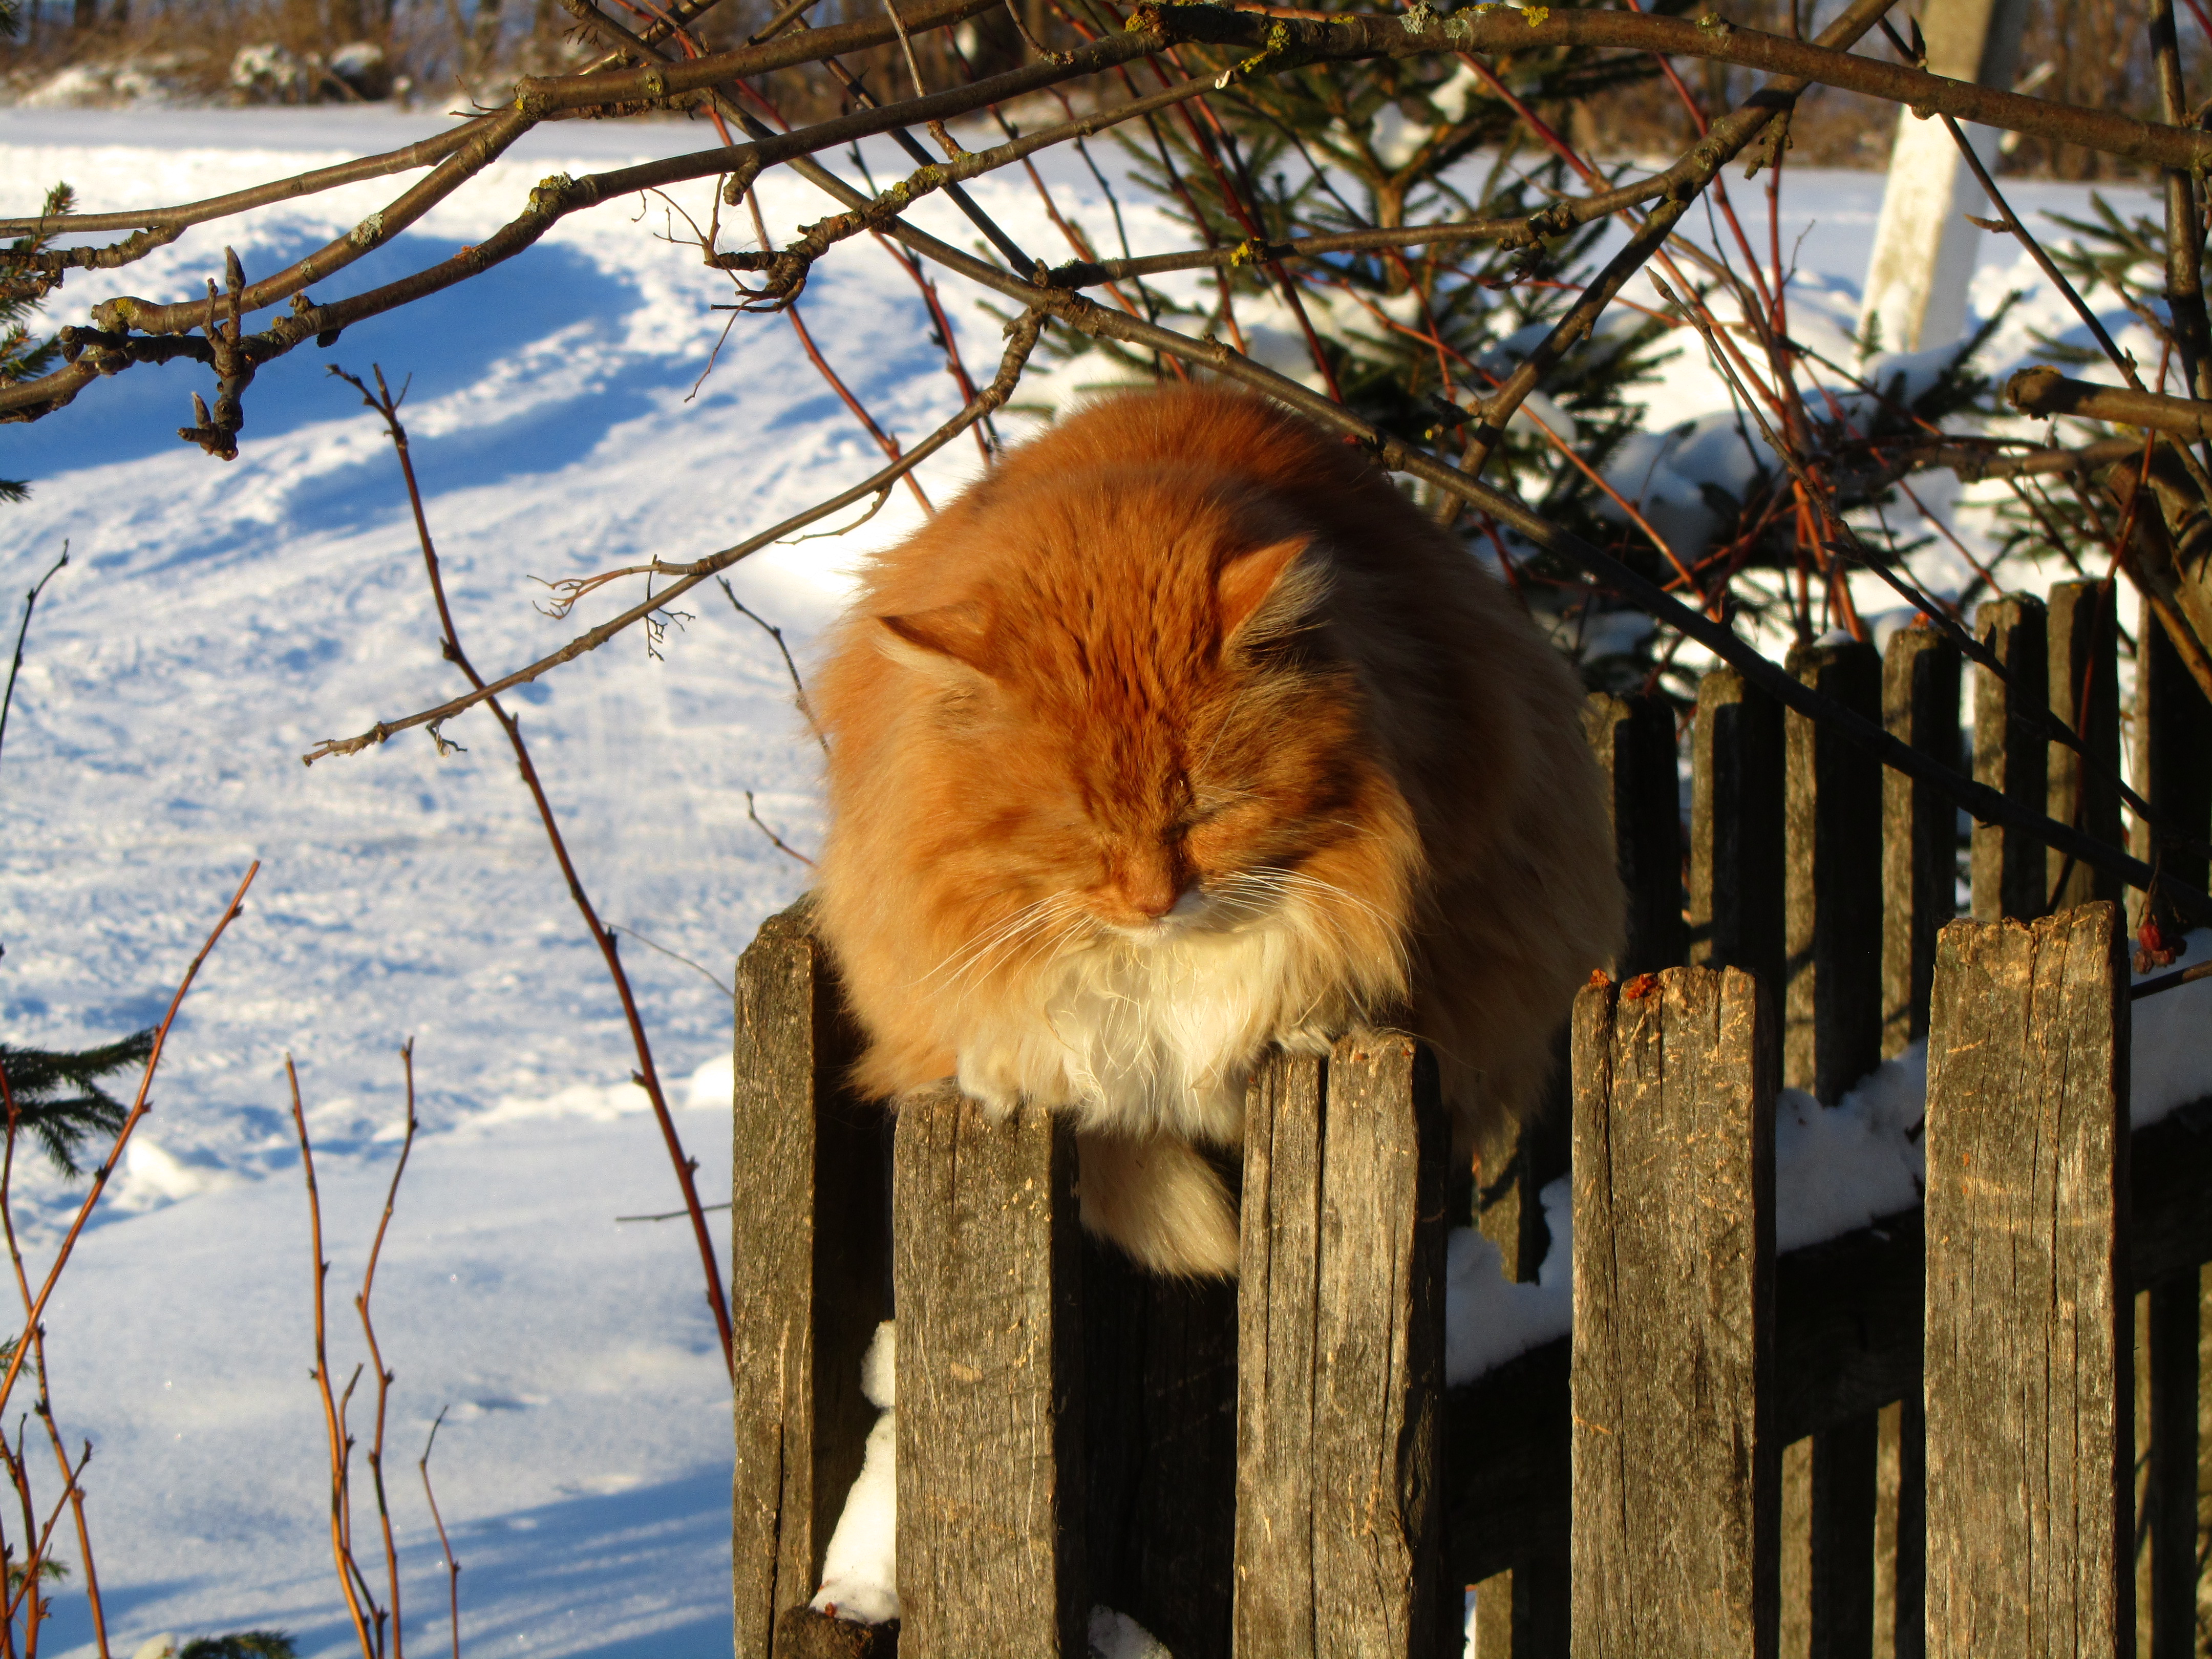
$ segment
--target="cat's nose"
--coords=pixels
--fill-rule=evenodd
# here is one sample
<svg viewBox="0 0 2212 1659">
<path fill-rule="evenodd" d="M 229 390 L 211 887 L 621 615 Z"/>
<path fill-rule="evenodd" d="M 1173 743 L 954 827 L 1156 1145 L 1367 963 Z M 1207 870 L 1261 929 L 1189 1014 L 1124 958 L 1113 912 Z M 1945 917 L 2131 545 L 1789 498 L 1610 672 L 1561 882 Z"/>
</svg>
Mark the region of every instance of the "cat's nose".
<svg viewBox="0 0 2212 1659">
<path fill-rule="evenodd" d="M 1149 920 L 1157 920 L 1173 910 L 1182 896 L 1181 887 L 1169 871 L 1136 872 L 1123 882 L 1123 896 L 1130 908 Z"/>
</svg>

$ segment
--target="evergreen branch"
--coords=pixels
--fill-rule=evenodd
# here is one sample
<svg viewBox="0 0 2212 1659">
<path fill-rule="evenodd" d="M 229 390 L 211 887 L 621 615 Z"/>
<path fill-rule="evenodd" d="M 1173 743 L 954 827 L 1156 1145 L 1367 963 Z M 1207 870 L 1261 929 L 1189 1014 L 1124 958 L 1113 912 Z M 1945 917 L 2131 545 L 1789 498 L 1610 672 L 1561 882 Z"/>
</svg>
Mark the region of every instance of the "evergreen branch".
<svg viewBox="0 0 2212 1659">
<path fill-rule="evenodd" d="M 27 1313 L 25 1329 L 36 1328 L 78 1239 L 106 1189 L 137 1126 L 149 1109 L 150 1088 L 171 1029 L 198 973 L 232 921 L 242 912 L 244 896 L 258 871 L 258 860 L 253 861 L 222 913 L 188 966 L 160 1024 L 155 1027 L 136 1097 L 103 1161 L 94 1171 L 94 1184 L 79 1206 L 38 1293 Z M 4 1410 L 28 1352 L 20 1344 L 8 1355 L 4 1374 L 0 1376 L 0 1412 Z"/>
<path fill-rule="evenodd" d="M 20 1126 L 30 1131 L 58 1172 L 72 1180 L 82 1174 L 75 1156 L 85 1138 L 95 1131 L 112 1136 L 127 1115 L 125 1106 L 99 1086 L 98 1079 L 131 1066 L 142 1065 L 152 1052 L 155 1030 L 148 1028 L 115 1042 L 78 1051 L 53 1051 L 0 1044 L 0 1067 L 4 1067 Z"/>
</svg>

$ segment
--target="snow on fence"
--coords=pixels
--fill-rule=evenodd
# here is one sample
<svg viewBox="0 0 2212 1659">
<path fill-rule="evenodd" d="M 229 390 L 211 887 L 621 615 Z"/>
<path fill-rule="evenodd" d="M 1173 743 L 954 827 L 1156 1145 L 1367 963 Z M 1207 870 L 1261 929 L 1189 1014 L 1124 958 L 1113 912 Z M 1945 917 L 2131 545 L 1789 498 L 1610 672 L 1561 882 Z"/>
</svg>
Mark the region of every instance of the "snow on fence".
<svg viewBox="0 0 2212 1659">
<path fill-rule="evenodd" d="M 736 1068 L 734 1598 L 738 1659 L 904 1651 L 908 1659 L 1086 1654 L 1097 1604 L 1129 1613 L 1182 1659 L 1456 1654 L 1467 1586 L 1476 1586 L 1475 1651 L 1525 1656 L 2134 1654 L 2139 1601 L 2155 1656 L 2195 1650 L 2199 1267 L 2212 1257 L 2212 1125 L 2202 1103 L 2130 1131 L 2129 926 L 2105 879 L 2006 830 L 1972 831 L 1970 920 L 1955 920 L 1957 823 L 1949 805 L 1717 668 L 1702 683 L 1693 726 L 1689 847 L 1682 847 L 1674 718 L 1663 702 L 1592 696 L 1587 730 L 1613 781 L 1615 833 L 1635 908 L 1621 979 L 1584 989 L 1571 1019 L 1571 1103 L 1509 1144 L 1483 1146 L 1473 1194 L 1452 1181 L 1431 1063 L 1415 1042 L 1356 1033 L 1324 1058 L 1272 1058 L 1250 1088 L 1237 1285 L 1149 1280 L 1080 1233 L 1070 1135 L 1041 1114 L 994 1126 L 950 1089 L 886 1121 L 840 1083 L 854 1041 L 804 902 L 767 923 L 739 965 Z M 2110 592 L 2081 581 L 1982 605 L 1976 625 L 2008 677 L 1972 670 L 1973 772 L 2019 800 L 2117 839 L 2119 740 Z M 1925 1206 L 1778 1256 L 1774 1143 L 1778 1087 L 1806 1087 L 1830 1105 L 1879 1064 L 1926 1040 Z M 1573 1332 L 1445 1388 L 1445 1229 L 1471 1209 L 1511 1279 L 1533 1279 L 1548 1243 L 1539 1191 L 1572 1172 Z M 878 1413 L 862 1388 L 863 1356 L 896 1312 L 898 1626 L 857 1627 L 805 1612 Z M 1961 659 L 1939 632 L 1906 629 L 1888 643 L 1801 646 L 1792 670 L 1950 763 L 1960 763 Z M 2143 628 L 2133 776 L 2154 810 L 2179 825 L 2165 866 L 2200 883 L 2212 810 L 2212 708 Z M 2046 705 L 2081 733 L 2087 762 L 2014 716 Z"/>
</svg>

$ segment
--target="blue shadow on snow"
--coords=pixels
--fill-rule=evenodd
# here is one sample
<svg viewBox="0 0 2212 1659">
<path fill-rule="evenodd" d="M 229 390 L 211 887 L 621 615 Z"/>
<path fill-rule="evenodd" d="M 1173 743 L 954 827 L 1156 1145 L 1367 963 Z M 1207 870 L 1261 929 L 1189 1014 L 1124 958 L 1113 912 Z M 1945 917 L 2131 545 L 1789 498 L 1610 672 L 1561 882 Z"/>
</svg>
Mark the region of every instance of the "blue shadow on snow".
<svg viewBox="0 0 2212 1659">
<path fill-rule="evenodd" d="M 327 351 L 309 343 L 264 367 L 245 397 L 244 445 L 360 410 L 356 394 L 324 373 L 332 362 L 367 378 L 371 362 L 381 362 L 395 385 L 413 374 L 411 401 L 421 402 L 465 386 L 517 349 L 584 320 L 605 325 L 638 302 L 633 285 L 567 247 L 540 246 L 459 286 L 350 328 Z M 36 480 L 87 465 L 129 460 L 182 447 L 176 428 L 190 422 L 190 392 L 212 397 L 212 372 L 201 364 L 180 361 L 163 367 L 143 366 L 87 386 L 72 406 L 36 423 L 14 428 L 0 448 L 0 474 Z M 454 246 L 444 240 L 410 233 L 377 250 L 319 288 L 315 297 L 327 301 L 364 291 L 448 258 Z M 610 417 L 576 418 L 573 404 L 558 417 L 534 414 L 530 425 L 587 428 L 566 441 L 573 452 L 594 441 Z M 259 252 L 255 266 L 266 270 L 295 260 L 319 243 L 303 235 Z M 659 362 L 648 383 L 665 386 L 697 371 L 686 356 Z M 532 468 L 557 465 L 567 457 L 525 444 Z M 72 321 L 64 306 L 55 320 Z M 516 434 L 497 434 L 505 447 Z"/>
</svg>

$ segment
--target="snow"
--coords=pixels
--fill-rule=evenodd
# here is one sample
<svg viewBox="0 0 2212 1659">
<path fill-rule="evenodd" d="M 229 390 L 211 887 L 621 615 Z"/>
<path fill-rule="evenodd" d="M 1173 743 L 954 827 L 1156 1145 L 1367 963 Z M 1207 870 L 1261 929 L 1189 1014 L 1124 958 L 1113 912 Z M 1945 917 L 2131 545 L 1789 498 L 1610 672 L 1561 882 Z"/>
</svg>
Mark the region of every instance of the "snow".
<svg viewBox="0 0 2212 1659">
<path fill-rule="evenodd" d="M 825 1553 L 823 1583 L 811 1604 L 816 1608 L 858 1623 L 881 1624 L 900 1616 L 896 1571 L 896 1326 L 891 1321 L 881 1323 L 862 1361 L 863 1393 L 880 1413 L 866 1441 L 862 1469 L 851 1488 Z"/>
<path fill-rule="evenodd" d="M 2177 1109 L 2212 1095 L 2212 979 L 2196 981 L 2135 1000 L 2131 1005 L 2130 1097 L 2131 1122 L 2138 1129 L 2161 1120 Z M 2174 963 L 2133 975 L 2136 983 L 2204 962 L 2212 950 L 2212 929 L 2197 929 L 2185 935 L 2185 950 Z"/>
<path fill-rule="evenodd" d="M 1508 1360 L 1568 1333 L 1571 1317 L 1572 1196 L 1567 1179 L 1547 1184 L 1539 1194 L 1550 1243 L 1535 1281 L 1525 1283 L 1505 1280 L 1498 1246 L 1473 1228 L 1453 1229 L 1447 1238 L 1445 1373 L 1447 1387 L 1468 1383 Z"/>
<path fill-rule="evenodd" d="M 460 1562 L 464 1645 L 549 1656 L 720 1656 L 728 1645 L 728 1402 L 688 1226 L 613 1219 L 676 1206 L 620 1015 L 495 727 L 479 713 L 453 722 L 443 756 L 421 734 L 303 769 L 303 750 L 453 694 L 388 443 L 325 362 L 413 380 L 405 410 L 463 640 L 486 672 L 526 663 L 630 600 L 611 593 L 559 623 L 537 610 L 546 580 L 720 548 L 874 471 L 881 460 L 775 317 L 739 318 L 706 378 L 729 293 L 656 198 L 577 216 L 481 280 L 264 368 L 248 392 L 241 459 L 225 466 L 176 441 L 200 368 L 143 368 L 92 386 L 60 416 L 0 433 L 0 475 L 33 480 L 31 502 L 0 511 L 0 592 L 24 590 L 68 540 L 72 556 L 39 606 L 0 769 L 9 832 L 0 861 L 0 1004 L 8 1042 L 58 1048 L 149 1024 L 250 858 L 263 872 L 179 1021 L 148 1120 L 50 1310 L 54 1395 L 64 1432 L 94 1442 L 89 1516 L 117 1652 L 155 1638 L 277 1625 L 317 1656 L 350 1647 L 327 1551 L 319 1407 L 312 1387 L 305 1206 L 282 1081 L 287 1051 L 301 1063 L 331 1251 L 334 1364 L 359 1357 L 349 1300 L 398 1147 L 400 1041 L 415 1036 L 422 1129 L 399 1198 L 374 1303 L 393 1383 L 390 1463 L 410 1638 L 445 1642 L 444 1572 L 411 1465 L 443 1407 L 432 1473 Z M 744 794 L 801 851 L 820 833 L 815 763 L 773 645 L 705 587 L 653 653 L 633 634 L 555 672 L 515 701 L 583 878 L 607 919 L 704 966 L 702 974 L 624 935 L 625 958 L 707 1198 L 728 1177 L 729 963 L 807 877 L 746 821 Z M 441 118 L 374 109 L 0 109 L 0 212 L 67 178 L 88 211 L 201 197 L 422 137 Z M 906 276 L 860 241 L 818 269 L 803 301 L 811 326 L 876 416 L 909 441 L 958 407 Z M 1899 1073 L 1824 1113 L 1791 1104 L 1777 1130 L 1784 1225 L 1844 1229 L 1910 1200 L 1909 1082 Z M 482 240 L 541 178 L 700 147 L 699 126 L 567 122 L 538 131 L 410 231 L 323 286 L 350 293 Z M 398 188 L 386 179 L 198 230 L 125 270 L 76 275 L 49 308 L 58 324 L 117 292 L 175 301 L 220 270 L 226 240 L 257 276 L 352 226 Z M 1792 334 L 1844 362 L 1880 179 L 1791 171 Z M 1455 1380 L 1565 1331 L 1565 1249 L 1532 1285 L 1504 1285 L 1480 1239 L 1451 1243 Z M 902 492 L 858 533 L 765 551 L 732 573 L 740 597 L 805 644 L 837 608 L 854 560 L 917 520 Z M 1691 428 L 1623 491 L 1688 514 L 1693 441 L 1744 464 L 1724 389 L 1698 349 L 1684 349 L 1647 395 Z M 2136 1006 L 2138 1114 L 2192 1097 L 2187 1042 L 2207 1008 L 2203 984 Z M 1994 237 L 1984 241 L 1975 308 L 2025 288 L 1991 351 L 1996 371 L 2075 324 L 2025 260 Z M 1056 259 L 1062 246 L 1023 176 L 1009 172 L 968 187 L 1019 240 Z M 21 1173 L 17 1210 L 35 1264 L 47 1259 L 75 1194 L 35 1163 Z M 999 325 L 955 278 L 940 280 L 971 373 L 996 362 Z M 1111 224 L 1079 159 L 1038 164 L 1103 246 Z M 1247 331 L 1266 360 L 1310 374 L 1294 322 L 1255 307 Z M 1045 405 L 1108 376 L 1084 357 L 1038 367 L 1019 400 Z M 819 216 L 807 187 L 775 177 L 761 186 L 772 223 Z M 83 1601 L 60 1596 L 49 1651 L 89 1652 Z M 977 465 L 963 442 L 921 470 L 940 501 Z M 1123 196 L 1137 252 L 1177 245 L 1156 211 Z M 2020 210 L 2084 208 L 2077 187 L 2021 185 Z M 1151 1640 L 1102 1609 L 1101 1650 L 1141 1654 Z M 1952 592 L 1971 574 L 1940 546 L 1915 565 Z M 964 246 L 973 234 L 934 198 L 914 216 Z M 1929 493 L 1978 536 L 1981 491 Z M 854 1573 L 890 1547 L 878 1501 L 872 1537 L 851 1540 Z M 2156 353 L 2117 308 L 2114 332 L 2146 362 Z M 670 192 L 704 222 L 706 184 Z M 1544 1196 L 1563 1238 L 1562 1188 Z"/>
</svg>

